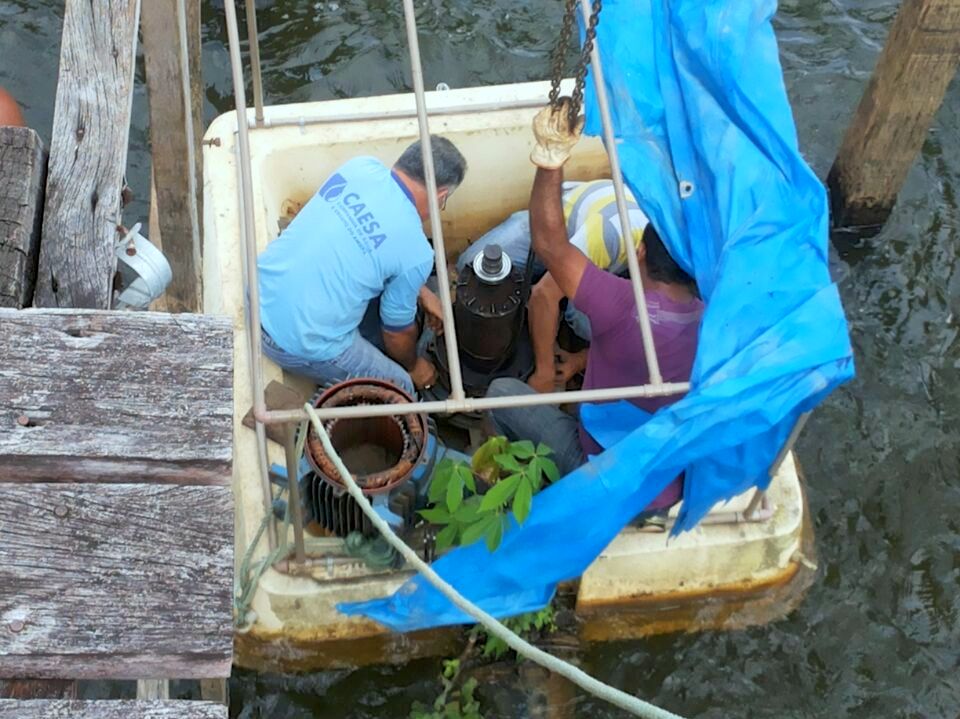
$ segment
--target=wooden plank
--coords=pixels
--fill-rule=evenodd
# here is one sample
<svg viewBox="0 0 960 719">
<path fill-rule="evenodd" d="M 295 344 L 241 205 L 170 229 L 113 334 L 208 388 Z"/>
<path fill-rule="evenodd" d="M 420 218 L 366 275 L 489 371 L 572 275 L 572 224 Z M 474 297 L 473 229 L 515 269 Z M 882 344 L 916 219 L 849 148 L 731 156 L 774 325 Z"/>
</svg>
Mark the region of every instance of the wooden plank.
<svg viewBox="0 0 960 719">
<path fill-rule="evenodd" d="M 956 70 L 960 52 L 960 3 L 955 0 L 904 0 L 894 21 L 870 82 L 847 131 L 837 157 L 828 177 L 834 225 L 838 227 L 872 227 L 878 230 L 887 219 L 909 170 L 927 135 L 929 127 Z"/>
<path fill-rule="evenodd" d="M 232 470 L 233 366 L 232 327 L 228 319 L 208 316 L 83 310 L 0 310 L 0 481 L 143 481 L 229 484 Z"/>
<path fill-rule="evenodd" d="M 169 680 L 163 679 L 142 679 L 137 681 L 137 699 L 148 700 L 169 700 L 170 696 L 170 684 Z"/>
<path fill-rule="evenodd" d="M 9 700 L 0 700 L 0 719 L 227 719 L 227 708 L 215 703 L 194 701 L 135 701 L 127 700 L 105 701 L 37 701 L 21 702 Z"/>
<path fill-rule="evenodd" d="M 0 484 L 0 604 L 0 677 L 141 679 L 164 676 L 199 678 L 229 676 L 232 658 L 232 607 L 234 558 L 232 493 L 230 487 L 123 484 Z"/>
<path fill-rule="evenodd" d="M 198 43 L 190 42 L 187 25 L 191 21 L 186 6 L 197 4 L 197 0 L 153 0 L 143 5 L 141 16 L 144 56 L 150 103 L 152 164 L 156 185 L 160 233 L 164 241 L 164 250 L 174 274 L 166 293 L 168 311 L 191 312 L 201 309 L 201 247 L 200 218 L 197 201 L 199 184 L 196 173 L 202 128 L 195 126 L 195 116 L 192 108 L 194 76 L 200 72 L 199 54 L 190 57 L 191 50 L 198 50 Z"/>
<path fill-rule="evenodd" d="M 29 128 L 0 126 L 0 307 L 22 308 L 29 305 L 32 300 L 36 279 L 46 171 L 46 152 L 42 141 L 35 131 Z"/>
<path fill-rule="evenodd" d="M 121 219 L 121 191 L 124 186 L 135 62 L 139 0 L 99 0 L 95 3 L 72 0 L 65 5 L 58 86 L 52 133 L 38 275 L 34 306 L 44 307 L 110 308 L 115 263 L 114 248 Z"/>
</svg>

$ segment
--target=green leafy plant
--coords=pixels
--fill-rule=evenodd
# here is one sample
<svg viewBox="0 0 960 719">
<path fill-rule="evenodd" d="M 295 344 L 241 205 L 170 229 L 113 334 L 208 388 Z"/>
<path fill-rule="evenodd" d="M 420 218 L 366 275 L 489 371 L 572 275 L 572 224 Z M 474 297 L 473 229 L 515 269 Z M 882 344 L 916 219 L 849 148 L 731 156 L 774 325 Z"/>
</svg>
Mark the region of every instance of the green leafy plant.
<svg viewBox="0 0 960 719">
<path fill-rule="evenodd" d="M 428 707 L 420 702 L 414 702 L 408 719 L 483 719 L 478 702 L 474 694 L 478 684 L 477 680 L 473 678 L 468 679 L 458 688 L 457 683 L 462 667 L 460 659 L 448 659 L 443 661 L 443 670 L 441 676 L 443 691 L 434 701 L 432 708 Z"/>
<path fill-rule="evenodd" d="M 549 634 L 557 630 L 555 610 L 552 603 L 537 612 L 529 612 L 504 619 L 503 624 L 509 629 L 525 638 L 538 634 Z M 499 660 L 510 651 L 509 647 L 501 638 L 487 634 L 479 625 L 476 629 L 485 639 L 481 652 L 482 657 L 486 659 Z"/>
<path fill-rule="evenodd" d="M 521 526 L 529 516 L 533 497 L 544 485 L 559 479 L 559 469 L 549 456 L 553 450 L 542 443 L 536 446 L 530 441 L 511 442 L 501 436 L 491 438 L 476 451 L 469 466 L 466 462 L 445 459 L 440 462 L 431 483 L 428 497 L 433 506 L 419 512 L 424 519 L 443 528 L 436 537 L 437 552 L 456 545 L 469 545 L 483 538 L 491 552 L 499 546 L 511 513 Z"/>
</svg>

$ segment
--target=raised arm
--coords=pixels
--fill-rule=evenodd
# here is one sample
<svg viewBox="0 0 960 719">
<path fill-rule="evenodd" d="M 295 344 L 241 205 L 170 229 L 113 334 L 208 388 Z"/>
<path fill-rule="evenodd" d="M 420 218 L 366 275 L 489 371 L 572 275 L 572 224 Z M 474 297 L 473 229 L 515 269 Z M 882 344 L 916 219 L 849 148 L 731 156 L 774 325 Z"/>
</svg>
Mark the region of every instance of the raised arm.
<svg viewBox="0 0 960 719">
<path fill-rule="evenodd" d="M 589 260 L 581 251 L 570 243 L 563 214 L 561 192 L 563 177 L 562 167 L 554 169 L 538 167 L 530 200 L 530 210 L 531 232 L 534 251 L 544 264 L 555 282 L 566 297 L 573 299 Z"/>
</svg>

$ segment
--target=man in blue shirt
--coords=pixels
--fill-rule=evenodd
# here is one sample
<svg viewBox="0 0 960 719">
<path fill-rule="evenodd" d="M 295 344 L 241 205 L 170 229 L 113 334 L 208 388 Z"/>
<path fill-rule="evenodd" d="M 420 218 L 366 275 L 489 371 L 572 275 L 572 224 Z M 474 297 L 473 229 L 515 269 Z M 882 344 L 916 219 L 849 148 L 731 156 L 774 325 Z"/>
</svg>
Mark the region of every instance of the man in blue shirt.
<svg viewBox="0 0 960 719">
<path fill-rule="evenodd" d="M 420 141 L 407 148 L 391 170 L 373 157 L 355 157 L 332 174 L 277 239 L 260 254 L 258 265 L 264 353 L 282 368 L 308 377 L 321 384 L 359 377 L 373 377 L 391 381 L 413 395 L 414 387 L 430 387 L 437 371 L 425 357 L 418 356 L 416 315 L 418 300 L 432 326 L 437 326 L 442 315 L 439 300 L 425 285 L 434 263 L 434 252 L 422 229 L 429 217 L 427 193 Z M 464 178 L 467 162 L 449 139 L 431 136 L 440 208 Z M 364 317 L 379 304 L 379 331 L 371 331 Z"/>
</svg>

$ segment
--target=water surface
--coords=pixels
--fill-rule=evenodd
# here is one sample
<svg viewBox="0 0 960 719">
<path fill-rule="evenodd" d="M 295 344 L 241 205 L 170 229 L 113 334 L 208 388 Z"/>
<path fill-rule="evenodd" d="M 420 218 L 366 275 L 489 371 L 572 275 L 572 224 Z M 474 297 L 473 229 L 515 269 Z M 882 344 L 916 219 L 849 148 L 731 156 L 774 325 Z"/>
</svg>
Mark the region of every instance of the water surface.
<svg viewBox="0 0 960 719">
<path fill-rule="evenodd" d="M 850 323 L 859 375 L 814 414 L 797 447 L 805 471 L 820 563 L 817 581 L 798 610 L 779 623 L 741 631 L 679 635 L 588 647 L 580 658 L 584 667 L 618 686 L 688 717 L 947 717 L 960 715 L 960 484 L 958 415 L 960 276 L 957 271 L 958 211 L 954 185 L 960 176 L 960 92 L 954 82 L 884 233 L 868 244 L 834 259 Z M 263 1 L 259 4 L 267 102 L 278 103 L 405 91 L 408 87 L 400 3 L 385 0 Z M 782 58 L 805 157 L 824 178 L 899 4 L 893 0 L 785 0 L 776 19 Z M 506 1 L 428 0 L 418 2 L 427 85 L 445 82 L 453 87 L 544 79 L 560 14 L 558 0 Z M 430 660 L 395 668 L 374 668 L 297 677 L 259 677 L 241 672 L 233 681 L 233 715 L 249 719 L 404 717 L 412 699 L 432 697 L 438 662 Z M 0 0 L 0 81 L 22 101 L 28 121 L 50 139 L 63 3 L 56 0 Z M 231 107 L 231 88 L 221 4 L 205 2 L 203 30 L 207 120 Z M 139 199 L 127 209 L 128 221 L 145 220 L 149 161 L 145 86 L 141 69 L 136 90 L 129 180 Z M 569 716 L 610 719 L 621 713 L 579 694 L 568 704 Z M 524 716 L 524 709 L 502 704 L 486 716 Z"/>
</svg>

